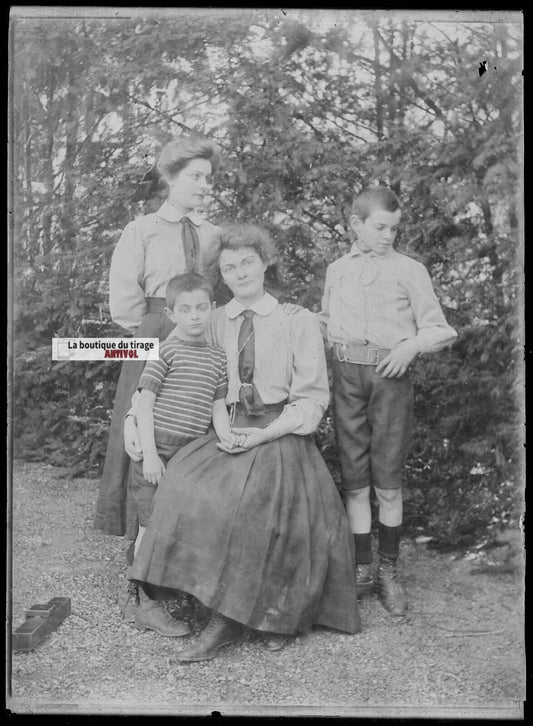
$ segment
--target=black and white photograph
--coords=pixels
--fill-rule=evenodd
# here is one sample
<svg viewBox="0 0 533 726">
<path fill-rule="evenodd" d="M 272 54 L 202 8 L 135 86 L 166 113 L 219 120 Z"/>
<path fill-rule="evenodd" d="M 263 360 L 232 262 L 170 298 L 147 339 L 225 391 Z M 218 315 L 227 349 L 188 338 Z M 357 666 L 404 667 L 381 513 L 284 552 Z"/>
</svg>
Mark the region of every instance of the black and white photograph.
<svg viewBox="0 0 533 726">
<path fill-rule="evenodd" d="M 8 215 L 6 597 L 6 712 L 10 715 L 317 717 L 385 719 L 524 720 L 526 700 L 525 617 L 525 402 L 523 10 L 38 6 L 10 6 L 8 61 Z"/>
</svg>

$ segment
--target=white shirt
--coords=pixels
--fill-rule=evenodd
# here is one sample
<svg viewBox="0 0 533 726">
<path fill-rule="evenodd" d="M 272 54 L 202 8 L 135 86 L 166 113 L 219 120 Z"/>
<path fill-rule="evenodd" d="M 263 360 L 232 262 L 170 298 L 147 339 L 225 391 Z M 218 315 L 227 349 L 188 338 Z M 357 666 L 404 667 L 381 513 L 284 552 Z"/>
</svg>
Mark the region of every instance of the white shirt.
<svg viewBox="0 0 533 726">
<path fill-rule="evenodd" d="M 313 432 L 317 427 L 329 403 L 329 391 L 325 353 L 319 325 L 315 315 L 306 309 L 291 315 L 285 313 L 275 298 L 266 293 L 259 301 L 247 308 L 234 299 L 215 311 L 212 320 L 212 343 L 225 349 L 227 357 L 228 373 L 228 388 L 227 403 L 232 404 L 239 400 L 240 381 L 238 369 L 238 334 L 244 318 L 242 312 L 246 309 L 252 309 L 256 314 L 254 318 L 255 361 L 253 381 L 264 403 L 270 404 L 289 399 L 282 415 L 286 417 L 290 416 L 294 426 L 292 433 L 303 435 Z"/>
<path fill-rule="evenodd" d="M 200 246 L 200 271 L 204 270 L 217 254 L 218 246 L 219 228 L 202 218 L 197 212 L 193 211 L 186 215 L 182 214 L 168 202 L 164 202 L 158 211 L 138 218 L 131 222 L 125 227 L 112 255 L 109 279 L 109 301 L 111 316 L 114 322 L 129 330 L 134 332 L 148 310 L 147 297 L 165 297 L 167 284 L 171 278 L 186 271 L 186 263 L 181 239 L 182 217 L 187 216 L 197 228 Z"/>
<path fill-rule="evenodd" d="M 371 252 L 363 254 L 354 243 L 349 253 L 330 264 L 327 270 L 320 321 L 327 324 L 328 342 L 368 344 L 391 349 L 404 340 L 414 338 L 420 353 L 435 352 L 451 344 L 457 336 L 456 331 L 447 324 L 428 272 L 422 263 L 391 249 L 387 256 L 381 257 Z"/>
</svg>

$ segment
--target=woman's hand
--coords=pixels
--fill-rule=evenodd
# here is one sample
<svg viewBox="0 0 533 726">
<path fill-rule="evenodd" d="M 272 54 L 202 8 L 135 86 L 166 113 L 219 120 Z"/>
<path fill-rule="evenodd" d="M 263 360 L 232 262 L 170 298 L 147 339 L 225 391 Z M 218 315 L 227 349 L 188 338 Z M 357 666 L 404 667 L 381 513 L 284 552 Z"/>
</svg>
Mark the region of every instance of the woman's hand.
<svg viewBox="0 0 533 726">
<path fill-rule="evenodd" d="M 292 315 L 297 313 L 304 309 L 303 307 L 299 305 L 294 303 L 287 302 L 281 304 L 281 308 L 284 313 L 288 315 Z"/>
<path fill-rule="evenodd" d="M 261 444 L 266 442 L 268 439 L 264 429 L 256 428 L 233 428 L 232 433 L 238 436 L 238 441 L 236 445 L 230 448 L 226 447 L 222 442 L 218 443 L 217 447 L 230 454 L 241 453 Z"/>
<path fill-rule="evenodd" d="M 225 450 L 230 450 L 235 448 L 241 446 L 245 439 L 245 435 L 239 435 L 230 431 L 224 434 L 217 433 L 221 447 Z"/>
<path fill-rule="evenodd" d="M 131 459 L 137 462 L 142 459 L 142 449 L 138 430 L 134 416 L 130 415 L 125 417 L 124 426 L 124 444 L 126 452 Z"/>
</svg>

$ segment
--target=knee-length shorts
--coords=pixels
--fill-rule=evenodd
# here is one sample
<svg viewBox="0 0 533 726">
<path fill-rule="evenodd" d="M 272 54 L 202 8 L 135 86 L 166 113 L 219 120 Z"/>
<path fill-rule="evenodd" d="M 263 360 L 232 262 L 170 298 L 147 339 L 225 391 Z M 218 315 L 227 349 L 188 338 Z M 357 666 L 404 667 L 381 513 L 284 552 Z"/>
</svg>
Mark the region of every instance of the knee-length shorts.
<svg viewBox="0 0 533 726">
<path fill-rule="evenodd" d="M 372 486 L 385 489 L 395 489 L 401 486 L 404 465 L 411 442 L 413 427 L 413 385 L 408 371 L 401 378 L 383 378 L 374 366 L 333 360 L 333 403 L 336 437 L 341 473 L 343 490 L 354 490 Z"/>
</svg>

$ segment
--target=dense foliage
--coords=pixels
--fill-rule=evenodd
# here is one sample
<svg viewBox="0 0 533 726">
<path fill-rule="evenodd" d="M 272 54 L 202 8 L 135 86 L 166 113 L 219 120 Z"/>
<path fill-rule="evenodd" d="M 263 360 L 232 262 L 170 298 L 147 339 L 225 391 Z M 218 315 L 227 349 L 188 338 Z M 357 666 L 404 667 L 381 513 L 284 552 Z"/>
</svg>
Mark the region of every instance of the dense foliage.
<svg viewBox="0 0 533 726">
<path fill-rule="evenodd" d="M 53 336 L 120 335 L 107 309 L 107 273 L 112 252 L 124 223 L 156 206 L 158 199 L 132 203 L 131 196 L 164 141 L 192 129 L 216 138 L 225 156 L 207 213 L 212 221 L 251 221 L 269 228 L 279 250 L 278 278 L 285 297 L 318 311 L 325 266 L 348 249 L 347 210 L 353 191 L 375 181 L 390 184 L 404 201 L 402 230 L 397 247 L 427 265 L 448 320 L 460 333 L 452 350 L 416 361 L 417 431 L 407 468 L 406 527 L 412 532 L 425 532 L 443 547 L 467 544 L 515 521 L 522 509 L 522 358 L 520 194 L 521 164 L 521 18 L 507 15 L 507 22 L 446 23 L 352 11 L 313 12 L 184 10 L 161 21 L 147 11 L 126 20 L 15 18 L 12 27 L 11 105 L 12 109 L 12 257 L 14 286 L 13 427 L 15 455 L 69 467 L 73 475 L 100 475 L 119 363 L 51 363 L 49 342 Z M 326 416 L 316 437 L 334 476 L 338 476 L 331 417 Z"/>
</svg>

